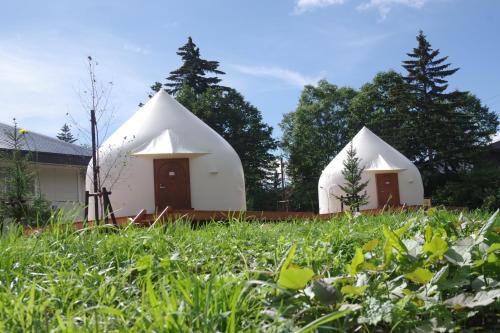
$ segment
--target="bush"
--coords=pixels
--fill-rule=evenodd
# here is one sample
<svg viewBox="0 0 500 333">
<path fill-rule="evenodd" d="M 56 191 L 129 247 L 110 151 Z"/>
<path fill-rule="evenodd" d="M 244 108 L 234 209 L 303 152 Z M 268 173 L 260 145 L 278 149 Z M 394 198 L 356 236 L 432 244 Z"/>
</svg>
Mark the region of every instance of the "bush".
<svg viewBox="0 0 500 333">
<path fill-rule="evenodd" d="M 24 225 L 29 225 L 33 226 L 47 223 L 51 215 L 51 210 L 49 202 L 45 200 L 41 194 L 35 193 L 35 185 L 36 175 L 32 169 L 31 155 L 28 151 L 28 147 L 26 139 L 27 130 L 18 130 L 17 124 L 14 119 L 14 126 L 12 131 L 7 131 L 5 134 L 10 149 L 4 152 L 0 157 L 1 164 L 5 166 L 4 191 L 0 201 L 0 221 L 3 226 L 4 220 L 12 220 L 17 223 Z"/>
<path fill-rule="evenodd" d="M 436 203 L 451 206 L 465 206 L 472 209 L 481 208 L 493 211 L 500 207 L 500 169 L 492 167 L 479 167 L 468 173 L 463 173 L 456 178 L 445 183 L 445 185 L 437 189 L 433 197 Z"/>
</svg>

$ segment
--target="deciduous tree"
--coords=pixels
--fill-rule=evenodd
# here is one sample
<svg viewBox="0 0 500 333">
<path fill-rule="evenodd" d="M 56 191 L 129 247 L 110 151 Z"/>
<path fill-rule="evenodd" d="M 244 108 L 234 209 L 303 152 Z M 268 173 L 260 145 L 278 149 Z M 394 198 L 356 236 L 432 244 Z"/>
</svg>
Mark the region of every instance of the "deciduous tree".
<svg viewBox="0 0 500 333">
<path fill-rule="evenodd" d="M 354 89 L 347 87 L 338 87 L 323 80 L 316 86 L 306 86 L 301 95 L 297 109 L 285 115 L 280 125 L 283 131 L 282 147 L 288 158 L 288 172 L 292 182 L 292 208 L 298 210 L 316 211 L 318 207 L 317 183 L 323 169 L 330 161 L 349 141 L 349 130 L 347 120 L 347 116 L 350 104 L 357 93 Z"/>
<path fill-rule="evenodd" d="M 259 110 L 244 99 L 242 95 L 234 89 L 217 87 L 211 88 L 198 95 L 193 87 L 186 85 L 178 92 L 177 99 L 181 103 L 229 142 L 238 154 L 241 160 L 244 169 L 248 206 L 252 209 L 262 209 L 267 200 L 262 200 L 267 188 L 271 186 L 275 158 L 270 152 L 276 148 L 276 141 L 272 137 L 272 128 L 263 122 L 262 116 Z M 276 201 L 270 204 L 275 207 Z"/>
</svg>

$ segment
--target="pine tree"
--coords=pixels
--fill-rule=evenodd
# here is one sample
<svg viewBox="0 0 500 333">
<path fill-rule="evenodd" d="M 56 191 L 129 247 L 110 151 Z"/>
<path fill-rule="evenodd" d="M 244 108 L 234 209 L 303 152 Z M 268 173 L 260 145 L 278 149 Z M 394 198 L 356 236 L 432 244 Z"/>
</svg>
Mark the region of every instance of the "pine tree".
<svg viewBox="0 0 500 333">
<path fill-rule="evenodd" d="M 184 46 L 180 47 L 177 53 L 182 58 L 183 64 L 179 69 L 172 71 L 167 79 L 169 83 L 164 84 L 168 92 L 174 95 L 185 85 L 193 88 L 196 94 L 201 94 L 211 87 L 215 87 L 222 80 L 217 77 L 206 77 L 207 73 L 222 74 L 226 74 L 218 69 L 220 63 L 216 61 L 209 61 L 201 58 L 199 49 L 190 36 L 187 43 Z M 156 84 L 151 87 L 153 91 L 160 88 L 157 84 Z"/>
<path fill-rule="evenodd" d="M 27 130 L 18 128 L 15 118 L 12 130 L 6 130 L 3 136 L 9 149 L 0 153 L 0 161 L 6 173 L 4 180 L 4 192 L 0 201 L 0 233 L 3 229 L 4 221 L 9 219 L 20 224 L 34 226 L 48 222 L 51 212 L 50 206 L 49 202 L 44 199 L 41 194 L 35 192 L 35 188 L 36 174 L 32 167 L 33 155 L 25 152 L 28 145 L 27 137 L 29 134 Z"/>
<path fill-rule="evenodd" d="M 340 189 L 345 193 L 345 196 L 337 197 L 343 204 L 349 206 L 350 211 L 352 212 L 359 208 L 359 207 L 368 203 L 368 196 L 366 192 L 360 193 L 368 186 L 368 181 L 364 182 L 361 182 L 363 169 L 365 168 L 360 166 L 360 160 L 357 156 L 356 151 L 351 143 L 347 153 L 347 158 L 343 161 L 344 169 L 342 170 L 342 174 L 347 182 L 343 185 L 339 185 Z"/>
<path fill-rule="evenodd" d="M 434 50 L 421 30 L 416 38 L 419 45 L 409 54 L 410 60 L 403 61 L 403 67 L 408 71 L 405 79 L 408 91 L 406 101 L 410 107 L 410 116 L 414 130 L 412 147 L 415 152 L 412 157 L 422 173 L 426 195 L 431 195 L 445 180 L 462 171 L 471 167 L 474 158 L 488 140 L 488 133 L 494 133 L 497 123 L 496 117 L 478 102 L 474 102 L 475 98 L 467 92 L 457 91 L 447 92 L 448 86 L 447 78 L 457 72 L 459 68 L 452 68 L 447 61 L 448 57 L 440 57 L 439 48 Z"/>
<path fill-rule="evenodd" d="M 76 137 L 75 139 L 68 124 L 66 122 L 61 128 L 59 133 L 58 133 L 56 137 L 60 140 L 63 141 L 70 143 L 73 143 L 77 141 Z"/>
<path fill-rule="evenodd" d="M 445 78 L 452 75 L 457 72 L 459 68 L 450 69 L 451 63 L 444 63 L 448 58 L 447 56 L 439 58 L 440 49 L 433 50 L 422 31 L 420 31 L 416 38 L 418 43 L 418 47 L 414 48 L 412 53 L 407 53 L 411 60 L 403 61 L 403 66 L 408 72 L 406 80 L 414 89 L 415 93 L 424 101 L 428 101 L 432 99 L 439 98 L 439 99 L 452 97 L 454 94 L 444 93 L 448 87 L 448 82 Z"/>
</svg>

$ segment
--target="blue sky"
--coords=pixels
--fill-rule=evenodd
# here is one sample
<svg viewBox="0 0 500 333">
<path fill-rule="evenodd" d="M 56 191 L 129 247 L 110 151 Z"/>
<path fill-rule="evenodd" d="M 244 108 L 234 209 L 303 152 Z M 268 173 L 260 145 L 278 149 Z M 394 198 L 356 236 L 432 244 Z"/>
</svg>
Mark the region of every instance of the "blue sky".
<svg viewBox="0 0 500 333">
<path fill-rule="evenodd" d="M 15 116 L 22 127 L 53 136 L 67 120 L 66 112 L 83 125 L 87 125 L 79 96 L 85 88 L 86 70 L 86 57 L 91 54 L 99 63 L 97 75 L 104 82 L 113 81 L 110 105 L 115 112 L 114 129 L 136 111 L 138 103 L 146 100 L 151 83 L 161 80 L 181 65 L 176 51 L 191 35 L 206 59 L 220 61 L 222 70 L 226 72 L 224 84 L 238 89 L 248 100 L 262 111 L 265 121 L 275 128 L 275 136 L 279 136 L 278 124 L 283 114 L 295 110 L 303 84 L 313 84 L 322 78 L 340 86 L 347 85 L 356 88 L 371 80 L 377 72 L 392 69 L 402 71 L 401 62 L 416 44 L 415 35 L 422 28 L 433 46 L 449 57 L 450 62 L 461 69 L 450 79 L 450 87 L 471 91 L 494 111 L 500 110 L 500 19 L 500 0 L 272 0 L 237 1 L 232 0 L 99 1 L 18 1 L 3 2 L 0 18 L 0 122 L 9 123 Z"/>
</svg>

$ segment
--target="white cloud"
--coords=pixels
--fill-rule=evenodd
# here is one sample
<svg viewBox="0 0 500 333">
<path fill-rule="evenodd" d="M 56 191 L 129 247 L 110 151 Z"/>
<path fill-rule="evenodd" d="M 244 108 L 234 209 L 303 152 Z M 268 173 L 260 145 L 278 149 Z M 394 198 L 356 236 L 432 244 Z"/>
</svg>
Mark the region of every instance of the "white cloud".
<svg viewBox="0 0 500 333">
<path fill-rule="evenodd" d="M 131 42 L 127 42 L 123 45 L 123 49 L 127 51 L 131 51 L 132 52 L 141 54 L 146 55 L 150 54 L 150 51 L 148 47 L 144 47 L 130 43 Z"/>
<path fill-rule="evenodd" d="M 314 77 L 307 76 L 295 71 L 283 68 L 272 66 L 273 67 L 263 66 L 256 66 L 234 65 L 229 66 L 237 71 L 241 73 L 259 77 L 267 77 L 277 79 L 285 82 L 291 85 L 303 88 L 304 85 L 315 85 L 324 75 L 324 74 Z"/>
<path fill-rule="evenodd" d="M 374 9 L 378 10 L 380 16 L 380 20 L 384 20 L 393 7 L 398 5 L 405 6 L 418 9 L 422 8 L 429 0 L 370 0 L 360 4 L 357 8 L 360 10 L 365 10 Z"/>
<path fill-rule="evenodd" d="M 295 13 L 298 14 L 311 10 L 318 8 L 329 7 L 327 6 L 337 5 L 341 5 L 345 3 L 345 0 L 298 0 L 296 3 L 295 9 Z"/>
<path fill-rule="evenodd" d="M 378 11 L 380 16 L 380 20 L 383 22 L 393 7 L 398 6 L 404 6 L 419 9 L 431 0 L 363 0 L 357 7 L 358 10 L 367 10 L 374 9 Z M 345 4 L 347 0 L 297 0 L 294 11 L 295 14 L 299 14 L 319 8 L 328 7 L 334 5 L 341 5 Z"/>
</svg>

